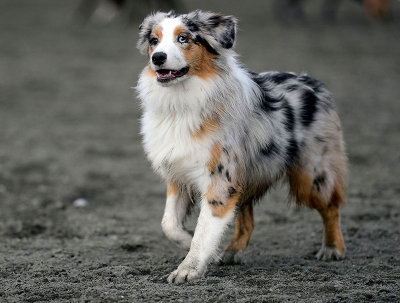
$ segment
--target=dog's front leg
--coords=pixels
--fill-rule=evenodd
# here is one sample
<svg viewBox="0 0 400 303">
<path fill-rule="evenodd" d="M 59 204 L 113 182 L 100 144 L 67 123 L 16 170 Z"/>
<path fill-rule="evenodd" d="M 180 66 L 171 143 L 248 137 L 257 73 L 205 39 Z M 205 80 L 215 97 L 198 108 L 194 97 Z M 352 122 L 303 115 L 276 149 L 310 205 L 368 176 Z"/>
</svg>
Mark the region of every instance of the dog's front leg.
<svg viewBox="0 0 400 303">
<path fill-rule="evenodd" d="M 168 282 L 178 284 L 199 278 L 205 273 L 207 266 L 215 255 L 216 256 L 218 247 L 224 231 L 229 223 L 234 219 L 234 207 L 227 203 L 217 202 L 214 200 L 209 201 L 204 197 L 201 202 L 201 208 L 196 228 L 189 252 L 184 260 L 175 271 L 172 272 L 168 278 Z"/>
<path fill-rule="evenodd" d="M 184 219 L 188 211 L 190 203 L 190 198 L 186 188 L 182 188 L 177 184 L 170 181 L 167 185 L 167 196 L 166 203 L 161 225 L 164 233 L 168 239 L 175 243 L 179 246 L 185 249 L 189 249 L 192 241 L 192 236 L 184 229 L 183 224 Z"/>
</svg>

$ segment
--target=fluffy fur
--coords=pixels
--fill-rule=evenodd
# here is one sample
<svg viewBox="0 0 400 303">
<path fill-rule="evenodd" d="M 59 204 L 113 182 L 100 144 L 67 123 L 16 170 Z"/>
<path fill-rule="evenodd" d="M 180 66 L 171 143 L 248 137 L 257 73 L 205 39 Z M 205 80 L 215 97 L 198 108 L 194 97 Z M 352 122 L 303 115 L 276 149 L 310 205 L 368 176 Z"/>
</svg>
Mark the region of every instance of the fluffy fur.
<svg viewBox="0 0 400 303">
<path fill-rule="evenodd" d="M 339 259 L 344 256 L 345 248 L 340 228 L 338 207 L 345 199 L 346 161 L 339 118 L 336 113 L 333 99 L 322 83 L 304 74 L 272 72 L 256 73 L 250 72 L 238 63 L 233 47 L 236 34 L 236 18 L 207 12 L 196 11 L 188 14 L 158 13 L 148 16 L 140 27 L 139 50 L 149 56 L 149 63 L 140 75 L 137 88 L 143 106 L 142 132 L 145 151 L 154 168 L 166 181 L 168 185 L 166 205 L 161 227 L 168 238 L 189 251 L 185 259 L 169 277 L 169 282 L 178 284 L 201 277 L 205 272 L 208 264 L 216 257 L 222 235 L 229 223 L 235 221 L 235 234 L 220 260 L 224 263 L 236 263 L 240 261 L 253 229 L 253 203 L 281 178 L 290 184 L 290 194 L 297 202 L 318 210 L 324 222 L 324 235 L 322 247 L 316 256 L 320 259 Z M 184 228 L 183 222 L 193 200 L 198 201 L 201 209 L 193 238 Z"/>
</svg>

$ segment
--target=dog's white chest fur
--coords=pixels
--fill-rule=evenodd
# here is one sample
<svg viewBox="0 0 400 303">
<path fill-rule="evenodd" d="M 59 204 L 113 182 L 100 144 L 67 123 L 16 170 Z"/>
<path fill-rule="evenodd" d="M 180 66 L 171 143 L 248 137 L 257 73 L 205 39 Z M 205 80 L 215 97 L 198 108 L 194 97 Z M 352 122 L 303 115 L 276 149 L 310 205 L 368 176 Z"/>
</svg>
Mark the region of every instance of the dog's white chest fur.
<svg viewBox="0 0 400 303">
<path fill-rule="evenodd" d="M 197 179 L 205 173 L 206 164 L 209 159 L 209 150 L 212 143 L 210 139 L 200 140 L 196 140 L 193 135 L 199 128 L 203 121 L 202 117 L 207 111 L 207 99 L 203 95 L 205 91 L 198 79 L 194 84 L 189 78 L 184 85 L 178 85 L 181 87 L 163 87 L 151 82 L 155 80 L 146 75 L 146 71 L 144 71 L 141 76 L 138 84 L 139 92 L 143 101 L 144 113 L 142 119 L 142 131 L 145 151 L 154 168 L 165 177 L 176 179 L 183 182 L 190 182 Z"/>
<path fill-rule="evenodd" d="M 151 113 L 145 113 L 142 120 L 142 130 L 144 137 L 144 144 L 145 150 L 154 167 L 158 171 L 164 176 L 169 176 L 173 170 L 174 178 L 185 179 L 185 181 L 196 178 L 195 174 L 202 174 L 209 156 L 209 144 L 202 142 L 198 142 L 192 137 L 191 128 L 191 117 L 178 117 L 172 114 L 168 117 L 155 115 Z"/>
</svg>

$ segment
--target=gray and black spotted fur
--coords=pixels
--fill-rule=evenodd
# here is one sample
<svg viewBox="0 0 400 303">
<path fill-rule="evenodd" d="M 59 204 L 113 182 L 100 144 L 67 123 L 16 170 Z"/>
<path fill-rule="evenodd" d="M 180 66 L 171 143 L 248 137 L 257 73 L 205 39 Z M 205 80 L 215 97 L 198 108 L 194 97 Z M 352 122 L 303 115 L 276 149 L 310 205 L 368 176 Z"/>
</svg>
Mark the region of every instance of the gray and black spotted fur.
<svg viewBox="0 0 400 303">
<path fill-rule="evenodd" d="M 247 70 L 237 60 L 237 55 L 233 50 L 236 34 L 236 18 L 208 12 L 197 11 L 183 15 L 157 13 L 146 18 L 141 26 L 138 47 L 142 53 L 147 53 L 149 36 L 156 25 L 165 18 L 179 18 L 194 44 L 202 44 L 211 55 L 214 71 L 207 80 L 206 96 L 201 96 L 201 102 L 193 96 L 175 94 L 178 88 L 163 91 L 163 102 L 158 103 L 158 112 L 167 115 L 185 115 L 189 112 L 195 117 L 205 121 L 211 119 L 214 126 L 202 139 L 209 144 L 209 152 L 217 163 L 211 168 L 207 177 L 202 176 L 202 167 L 188 177 L 187 170 L 168 160 L 169 153 L 162 159 L 157 159 L 156 168 L 167 181 L 171 180 L 194 192 L 210 206 L 214 216 L 223 217 L 234 207 L 237 215 L 236 228 L 238 232 L 227 249 L 242 253 L 251 235 L 253 218 L 251 206 L 280 179 L 289 182 L 290 194 L 297 202 L 318 210 L 324 222 L 324 243 L 316 257 L 324 259 L 343 258 L 345 249 L 340 229 L 338 207 L 345 202 L 346 158 L 340 122 L 332 95 L 321 82 L 305 74 L 274 72 L 255 73 Z M 141 99 L 146 100 L 146 84 L 144 80 L 138 84 Z M 198 183 L 205 179 L 210 180 L 206 191 L 200 192 Z M 187 156 L 188 162 L 192 159 L 201 159 L 194 148 L 194 153 Z M 190 169 L 195 171 L 200 160 L 194 160 Z M 199 85 L 205 85 L 203 81 L 193 82 Z M 195 137 L 193 147 L 199 142 Z"/>
<path fill-rule="evenodd" d="M 220 161 L 223 168 L 220 174 L 213 173 L 213 182 L 230 183 L 219 186 L 225 191 L 230 186 L 242 192 L 241 200 L 257 200 L 274 183 L 283 176 L 289 177 L 293 171 L 300 171 L 312 179 L 316 189 L 327 201 L 332 194 L 335 184 L 339 183 L 344 187 L 346 175 L 346 161 L 340 123 L 332 96 L 321 82 L 305 74 L 274 72 L 255 73 L 247 70 L 236 61 L 236 53 L 232 50 L 236 35 L 236 18 L 198 10 L 187 14 L 178 15 L 174 12 L 164 13 L 159 12 L 148 16 L 141 25 L 138 46 L 142 53 L 147 53 L 149 36 L 156 25 L 166 18 L 180 18 L 195 42 L 203 45 L 214 56 L 213 63 L 217 71 L 213 80 L 214 90 L 208 98 L 208 104 L 200 115 L 212 115 L 217 107 L 224 107 L 218 118 L 221 130 L 218 135 L 224 151 Z M 169 179 L 175 179 L 173 171 L 169 171 Z M 227 176 L 226 180 L 217 180 L 220 175 Z M 188 110 L 185 103 L 181 110 Z"/>
<path fill-rule="evenodd" d="M 222 177 L 228 175 L 225 181 L 232 182 L 232 174 L 236 179 L 234 186 L 238 187 L 243 193 L 241 200 L 243 204 L 249 200 L 254 201 L 263 195 L 267 189 L 283 176 L 290 178 L 291 171 L 300 171 L 313 180 L 315 190 L 328 199 L 334 189 L 335 183 L 343 184 L 346 173 L 345 157 L 340 125 L 335 109 L 335 104 L 331 95 L 322 83 L 305 74 L 297 75 L 293 73 L 271 72 L 257 73 L 245 71 L 255 86 L 257 96 L 250 108 L 241 109 L 240 120 L 229 115 L 223 123 L 227 129 L 222 140 L 225 151 L 218 167 Z M 235 166 L 228 170 L 228 166 Z M 297 201 L 306 203 L 308 201 Z"/>
</svg>

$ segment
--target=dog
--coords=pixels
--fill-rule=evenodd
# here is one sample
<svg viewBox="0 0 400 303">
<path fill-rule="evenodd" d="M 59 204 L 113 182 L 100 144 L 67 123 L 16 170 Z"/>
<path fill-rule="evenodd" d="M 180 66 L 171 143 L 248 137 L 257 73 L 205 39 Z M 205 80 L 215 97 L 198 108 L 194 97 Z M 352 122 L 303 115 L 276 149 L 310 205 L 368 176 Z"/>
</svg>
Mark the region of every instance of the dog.
<svg viewBox="0 0 400 303">
<path fill-rule="evenodd" d="M 167 238 L 189 251 L 185 259 L 167 278 L 170 283 L 179 284 L 203 277 L 210 262 L 219 258 L 222 263 L 239 263 L 253 231 L 253 206 L 278 180 L 286 180 L 290 186 L 290 196 L 300 204 L 317 210 L 321 215 L 324 227 L 323 244 L 316 257 L 323 260 L 342 259 L 345 253 L 345 247 L 340 227 L 339 206 L 345 202 L 346 172 L 346 159 L 340 121 L 331 95 L 322 83 L 305 74 L 274 72 L 255 73 L 247 70 L 238 60 L 233 48 L 235 42 L 237 21 L 234 17 L 199 10 L 186 14 L 156 12 L 146 17 L 139 28 L 138 50 L 149 57 L 149 63 L 141 73 L 136 87 L 143 111 L 141 122 L 144 150 L 154 169 L 167 183 L 166 203 L 161 226 Z M 195 200 L 200 206 L 200 212 L 193 237 L 184 227 L 183 222 L 192 204 Z M 222 257 L 218 255 L 218 247 L 226 227 L 233 221 L 235 225 L 234 237 L 225 249 Z"/>
</svg>

